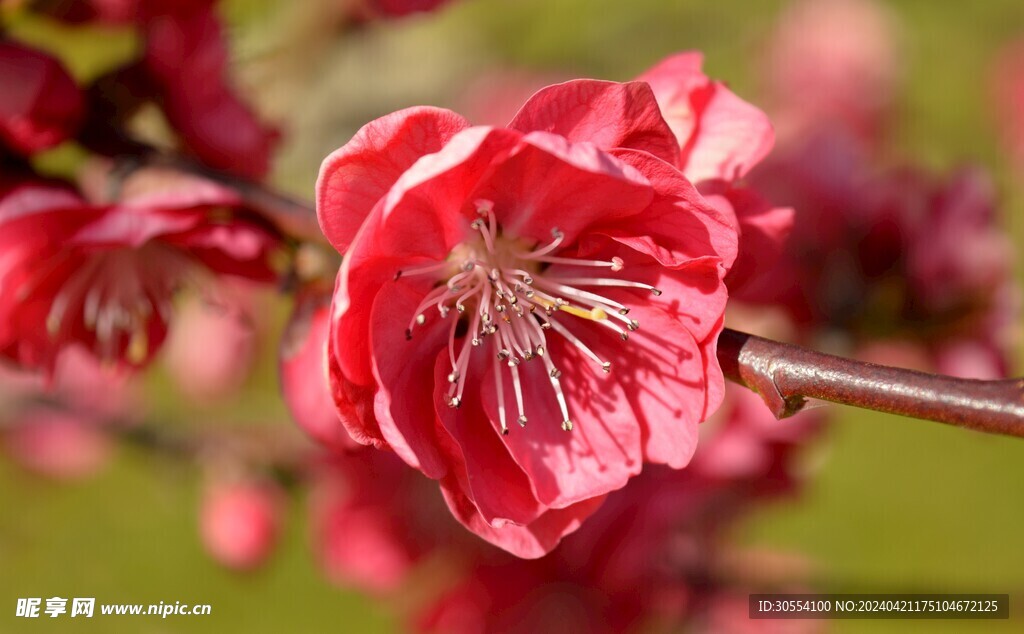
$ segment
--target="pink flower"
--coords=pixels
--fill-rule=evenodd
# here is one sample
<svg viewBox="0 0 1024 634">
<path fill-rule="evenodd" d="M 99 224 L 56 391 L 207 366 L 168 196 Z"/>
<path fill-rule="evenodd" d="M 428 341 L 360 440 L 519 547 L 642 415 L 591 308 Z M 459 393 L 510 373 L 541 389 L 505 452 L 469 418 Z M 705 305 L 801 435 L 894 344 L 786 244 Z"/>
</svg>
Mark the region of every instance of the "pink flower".
<svg viewBox="0 0 1024 634">
<path fill-rule="evenodd" d="M 282 393 L 286 404 L 294 420 L 309 436 L 331 448 L 338 449 L 353 449 L 363 447 L 352 439 L 334 408 L 328 374 L 327 344 L 330 330 L 330 294 L 318 295 L 314 293 L 301 293 L 296 301 L 296 306 L 281 342 L 279 371 Z"/>
<path fill-rule="evenodd" d="M 531 98 L 507 128 L 473 127 L 452 111 L 417 107 L 374 120 L 324 162 L 317 187 L 318 213 L 324 233 L 336 248 L 346 252 L 333 304 L 330 362 L 335 403 L 353 439 L 393 450 L 410 465 L 439 481 L 454 515 L 473 531 L 519 556 L 540 557 L 598 507 L 605 494 L 623 486 L 647 461 L 685 467 L 695 446 L 697 424 L 719 405 L 723 382 L 714 351 L 727 295 L 722 279 L 735 258 L 736 235 L 732 220 L 708 204 L 676 169 L 680 149 L 646 84 L 580 80 L 548 87 Z"/>
<path fill-rule="evenodd" d="M 173 292 L 187 283 L 198 282 L 205 271 L 266 282 L 276 279 L 272 259 L 278 248 L 278 236 L 248 212 L 234 192 L 206 180 L 185 177 L 167 178 L 158 171 L 135 173 L 127 183 L 121 200 L 115 204 L 90 204 L 71 188 L 59 183 L 28 179 L 0 181 L 0 354 L 30 367 L 50 367 L 60 350 L 79 342 L 99 357 L 138 366 L 148 360 L 166 336 Z"/>
<path fill-rule="evenodd" d="M 276 545 L 281 529 L 284 495 L 276 486 L 268 482 L 251 482 L 219 483 L 210 487 L 204 494 L 200 518 L 200 534 L 207 552 L 218 562 L 227 567 L 240 570 L 250 570 L 263 563 Z"/>
<path fill-rule="evenodd" d="M 865 139 L 875 139 L 882 131 L 891 112 L 901 74 L 901 58 L 896 21 L 886 6 L 873 0 L 802 0 L 791 4 L 782 13 L 767 48 L 761 74 L 774 109 L 772 113 L 785 140 L 797 138 L 818 126 L 841 126 Z"/>
<path fill-rule="evenodd" d="M 5 148 L 19 155 L 28 155 L 54 146 L 76 133 L 82 119 L 83 98 L 79 89 L 59 61 L 40 51 L 8 41 L 0 41 L 0 155 Z"/>
<path fill-rule="evenodd" d="M 701 72 L 703 56 L 696 52 L 685 52 L 668 57 L 638 77 L 651 86 L 663 115 L 676 137 L 679 148 L 678 167 L 709 201 L 726 214 L 735 218 L 740 238 L 740 247 L 736 262 L 726 281 L 733 295 L 741 294 L 758 272 L 770 267 L 778 257 L 793 222 L 793 209 L 771 205 L 759 192 L 740 184 L 745 175 L 768 154 L 774 142 L 774 132 L 766 115 L 756 107 L 742 100 L 721 83 L 710 79 Z"/>
</svg>

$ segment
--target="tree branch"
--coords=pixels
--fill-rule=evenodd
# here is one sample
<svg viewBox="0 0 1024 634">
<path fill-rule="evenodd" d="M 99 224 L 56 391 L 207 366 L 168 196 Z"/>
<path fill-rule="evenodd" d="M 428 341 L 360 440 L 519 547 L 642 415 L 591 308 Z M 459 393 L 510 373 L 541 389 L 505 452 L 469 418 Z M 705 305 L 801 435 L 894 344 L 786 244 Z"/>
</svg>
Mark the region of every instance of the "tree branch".
<svg viewBox="0 0 1024 634">
<path fill-rule="evenodd" d="M 1024 437 L 1024 378 L 989 381 L 962 379 L 885 366 L 848 359 L 758 337 L 725 328 L 718 341 L 718 358 L 726 377 L 757 392 L 778 419 L 790 416 L 802 409 L 808 397 L 856 407 L 935 421 L 991 433 Z"/>
</svg>

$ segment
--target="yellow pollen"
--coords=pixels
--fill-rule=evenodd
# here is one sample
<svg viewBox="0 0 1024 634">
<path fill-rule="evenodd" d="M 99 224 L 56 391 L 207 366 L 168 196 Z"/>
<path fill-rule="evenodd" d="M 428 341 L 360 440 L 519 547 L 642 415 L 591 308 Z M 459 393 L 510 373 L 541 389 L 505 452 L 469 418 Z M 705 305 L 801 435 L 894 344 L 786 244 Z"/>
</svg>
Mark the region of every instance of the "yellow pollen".
<svg viewBox="0 0 1024 634">
<path fill-rule="evenodd" d="M 148 354 L 148 336 L 146 331 L 142 327 L 138 327 L 132 334 L 126 351 L 128 360 L 132 363 L 139 364 L 143 362 Z"/>
<path fill-rule="evenodd" d="M 607 319 L 608 315 L 602 308 L 595 308 L 586 310 L 569 305 L 564 305 L 564 304 L 557 307 L 561 310 L 578 317 L 595 321 Z"/>
</svg>

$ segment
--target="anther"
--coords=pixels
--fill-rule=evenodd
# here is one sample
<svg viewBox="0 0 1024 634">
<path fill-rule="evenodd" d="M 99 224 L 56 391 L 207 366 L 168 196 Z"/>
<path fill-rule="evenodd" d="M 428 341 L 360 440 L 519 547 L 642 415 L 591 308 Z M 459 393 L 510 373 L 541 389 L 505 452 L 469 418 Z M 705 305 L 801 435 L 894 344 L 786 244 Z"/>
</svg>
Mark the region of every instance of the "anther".
<svg viewBox="0 0 1024 634">
<path fill-rule="evenodd" d="M 521 427 L 525 427 L 526 424 L 528 419 L 525 415 L 520 415 L 517 420 Z"/>
<path fill-rule="evenodd" d="M 412 340 L 413 337 L 411 329 L 406 329 L 405 333 L 405 337 L 407 341 Z"/>
<path fill-rule="evenodd" d="M 422 325 L 426 322 L 426 318 L 425 314 L 420 313 L 422 314 L 417 315 L 416 320 L 417 325 Z"/>
<path fill-rule="evenodd" d="M 553 367 L 549 374 L 551 378 L 560 378 L 561 374 L 560 370 L 557 369 Z"/>
<path fill-rule="evenodd" d="M 611 369 L 611 363 L 609 362 L 603 362 L 601 365 L 602 370 L 606 373 L 610 373 Z"/>
<path fill-rule="evenodd" d="M 636 320 L 630 320 L 630 321 L 627 325 L 628 330 L 630 331 L 634 331 L 638 330 L 639 326 L 639 322 Z"/>
<path fill-rule="evenodd" d="M 572 430 L 573 428 L 573 423 L 569 420 L 564 420 L 561 425 L 562 429 L 567 432 Z"/>
<path fill-rule="evenodd" d="M 447 377 L 447 380 L 451 383 L 455 383 L 459 380 L 460 376 L 460 375 L 458 371 L 454 371 L 450 373 L 449 373 Z"/>
<path fill-rule="evenodd" d="M 455 409 L 459 408 L 461 404 L 461 399 L 457 396 L 455 396 L 450 398 L 448 402 L 448 406 Z"/>
</svg>

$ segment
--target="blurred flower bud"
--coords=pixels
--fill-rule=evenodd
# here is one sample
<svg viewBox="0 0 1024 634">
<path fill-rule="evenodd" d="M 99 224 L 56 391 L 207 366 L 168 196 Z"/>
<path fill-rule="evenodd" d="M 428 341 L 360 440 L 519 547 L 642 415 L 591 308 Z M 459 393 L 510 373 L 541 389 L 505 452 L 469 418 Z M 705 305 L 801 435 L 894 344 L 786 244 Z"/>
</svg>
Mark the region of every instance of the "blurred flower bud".
<svg viewBox="0 0 1024 634">
<path fill-rule="evenodd" d="M 204 493 L 200 518 L 200 532 L 203 544 L 209 555 L 219 563 L 229 568 L 240 570 L 250 570 L 264 563 L 276 545 L 281 529 L 284 501 L 284 494 L 277 486 L 266 482 L 243 481 L 239 482 L 219 482 L 211 485 Z"/>
</svg>

